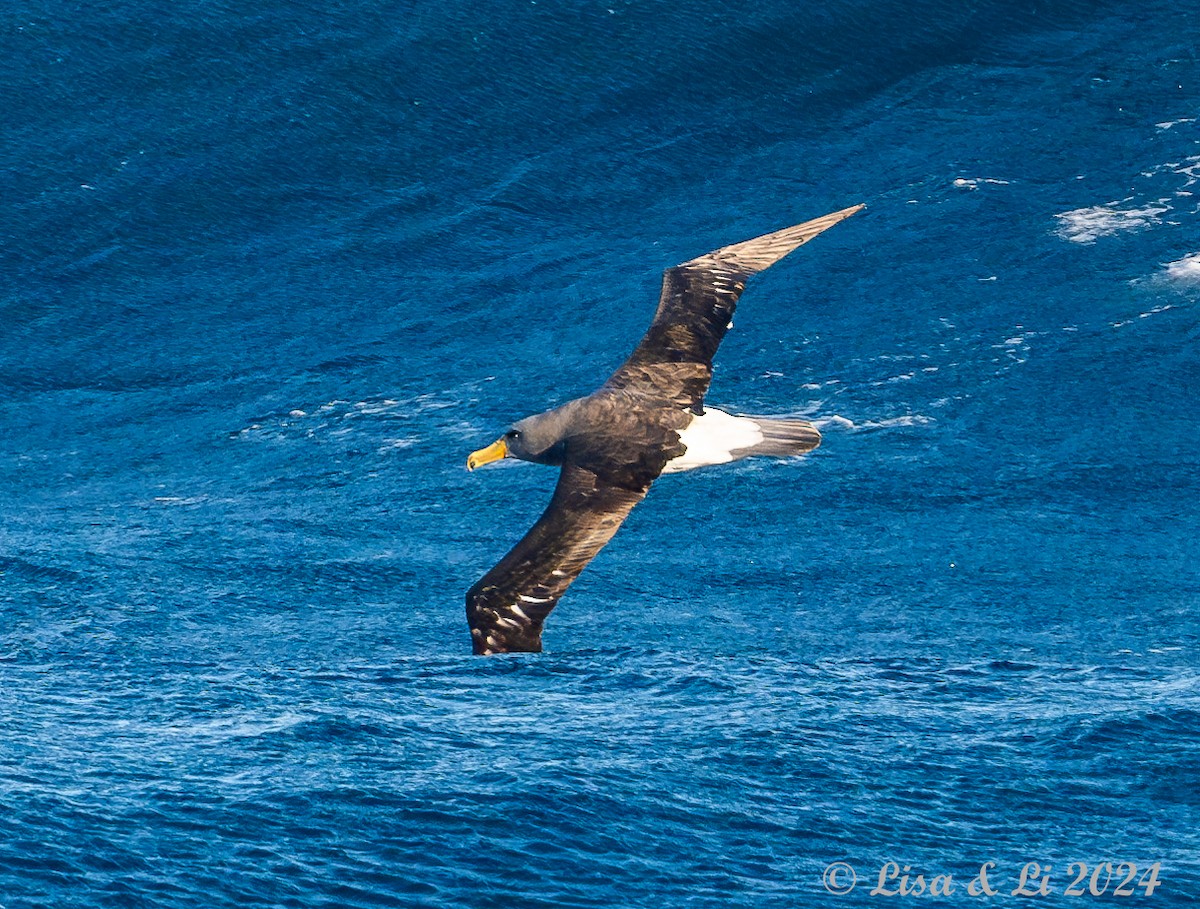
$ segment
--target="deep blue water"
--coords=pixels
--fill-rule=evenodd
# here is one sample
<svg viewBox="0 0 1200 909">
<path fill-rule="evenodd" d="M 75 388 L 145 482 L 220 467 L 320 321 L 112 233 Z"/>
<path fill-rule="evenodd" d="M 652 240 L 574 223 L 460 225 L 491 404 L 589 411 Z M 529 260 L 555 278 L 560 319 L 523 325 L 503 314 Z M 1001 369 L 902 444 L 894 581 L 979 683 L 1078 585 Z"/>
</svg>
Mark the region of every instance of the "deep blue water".
<svg viewBox="0 0 1200 909">
<path fill-rule="evenodd" d="M 0 907 L 762 907 L 900 905 L 1091 905 L 1121 898 L 1063 895 L 1082 863 L 1160 863 L 1159 888 L 1130 904 L 1190 907 L 1200 898 L 1200 194 L 1200 10 L 1178 2 L 632 2 L 14 2 L 0 19 Z M 461 596 L 537 516 L 555 480 L 552 470 L 511 464 L 467 475 L 464 458 L 516 418 L 592 389 L 625 357 L 651 317 L 662 269 L 713 248 L 863 201 L 870 207 L 751 282 L 722 351 L 709 402 L 737 411 L 809 416 L 824 427 L 824 447 L 799 462 L 756 461 L 661 480 L 549 619 L 543 655 L 471 658 Z M 886 861 L 955 880 L 952 896 L 869 896 Z M 1053 866 L 1047 896 L 1011 896 L 1028 861 Z M 852 864 L 860 882 L 850 896 L 827 893 L 821 875 L 836 860 Z M 989 860 L 996 897 L 972 898 L 966 885 Z"/>
</svg>

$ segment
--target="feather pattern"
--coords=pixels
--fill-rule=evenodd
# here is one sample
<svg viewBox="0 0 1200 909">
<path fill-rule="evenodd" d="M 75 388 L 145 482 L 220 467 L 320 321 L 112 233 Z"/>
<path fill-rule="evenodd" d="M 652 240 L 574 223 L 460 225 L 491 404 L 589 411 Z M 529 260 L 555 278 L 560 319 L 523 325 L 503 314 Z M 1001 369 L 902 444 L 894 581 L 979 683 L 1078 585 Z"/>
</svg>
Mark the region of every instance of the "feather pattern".
<svg viewBox="0 0 1200 909">
<path fill-rule="evenodd" d="M 467 614 L 475 654 L 517 651 L 540 652 L 543 622 L 568 587 L 617 530 L 634 506 L 644 498 L 645 492 L 606 484 L 591 471 L 566 463 L 547 509 L 522 540 L 467 593 Z"/>
<path fill-rule="evenodd" d="M 750 276 L 764 270 L 803 244 L 863 208 L 859 205 L 711 252 L 665 271 L 659 304 L 652 324 L 626 362 L 609 379 L 606 386 L 648 394 L 699 411 L 711 380 L 713 357 L 731 324 L 738 301 Z"/>
</svg>

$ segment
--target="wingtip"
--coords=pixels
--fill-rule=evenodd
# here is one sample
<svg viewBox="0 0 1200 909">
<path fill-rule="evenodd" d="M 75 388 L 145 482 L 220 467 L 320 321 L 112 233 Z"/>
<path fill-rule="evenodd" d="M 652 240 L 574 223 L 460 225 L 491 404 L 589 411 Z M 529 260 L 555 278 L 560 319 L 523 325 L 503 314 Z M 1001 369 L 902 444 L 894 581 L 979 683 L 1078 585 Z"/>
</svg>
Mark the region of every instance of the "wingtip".
<svg viewBox="0 0 1200 909">
<path fill-rule="evenodd" d="M 831 227 L 865 208 L 865 202 L 802 223 L 719 249 L 685 263 L 684 266 L 730 267 L 749 275 L 765 270 L 797 248 Z"/>
<path fill-rule="evenodd" d="M 862 202 L 820 217 L 786 230 L 796 230 L 804 228 L 811 224 L 815 226 L 823 224 L 827 224 L 831 226 L 853 215 L 867 207 L 866 203 Z"/>
</svg>

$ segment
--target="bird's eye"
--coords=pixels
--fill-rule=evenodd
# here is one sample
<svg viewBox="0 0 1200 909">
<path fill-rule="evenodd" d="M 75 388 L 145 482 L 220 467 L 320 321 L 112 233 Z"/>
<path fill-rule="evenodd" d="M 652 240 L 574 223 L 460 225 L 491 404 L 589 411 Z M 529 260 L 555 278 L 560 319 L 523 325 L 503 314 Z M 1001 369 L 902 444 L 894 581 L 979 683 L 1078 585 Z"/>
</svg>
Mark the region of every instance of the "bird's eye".
<svg viewBox="0 0 1200 909">
<path fill-rule="evenodd" d="M 505 435 L 505 439 L 515 440 L 521 438 L 521 432 L 514 429 L 510 429 Z"/>
</svg>

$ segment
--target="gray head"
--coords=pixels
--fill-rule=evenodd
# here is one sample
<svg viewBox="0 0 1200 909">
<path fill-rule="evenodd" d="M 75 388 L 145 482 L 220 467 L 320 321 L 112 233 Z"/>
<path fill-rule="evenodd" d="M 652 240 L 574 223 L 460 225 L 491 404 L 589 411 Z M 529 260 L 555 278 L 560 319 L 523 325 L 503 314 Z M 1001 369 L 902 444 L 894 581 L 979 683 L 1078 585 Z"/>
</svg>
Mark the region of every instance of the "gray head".
<svg viewBox="0 0 1200 909">
<path fill-rule="evenodd" d="M 544 464 L 562 464 L 565 440 L 569 434 L 574 409 L 574 401 L 558 408 L 517 421 L 493 444 L 470 455 L 467 462 L 468 469 L 473 470 L 482 465 L 508 457 Z"/>
</svg>

